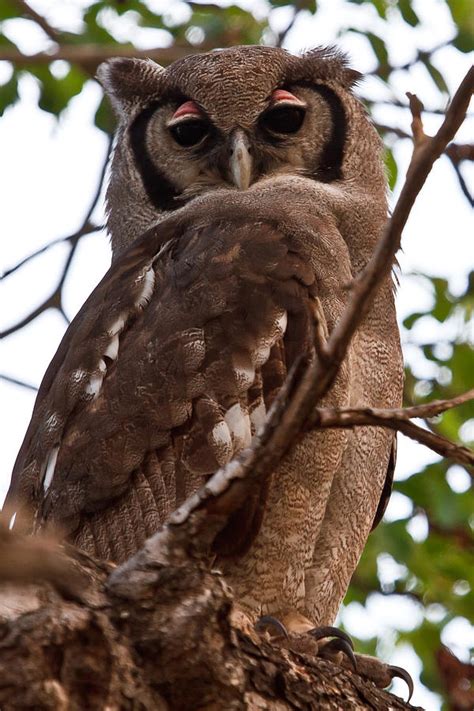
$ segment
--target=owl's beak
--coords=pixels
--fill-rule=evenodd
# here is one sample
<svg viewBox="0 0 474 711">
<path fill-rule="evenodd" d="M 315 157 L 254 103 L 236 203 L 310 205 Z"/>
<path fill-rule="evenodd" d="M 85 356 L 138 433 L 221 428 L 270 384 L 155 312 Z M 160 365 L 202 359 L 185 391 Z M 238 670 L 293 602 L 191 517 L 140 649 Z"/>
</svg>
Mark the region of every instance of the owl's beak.
<svg viewBox="0 0 474 711">
<path fill-rule="evenodd" d="M 250 153 L 250 143 L 244 132 L 240 128 L 232 135 L 231 139 L 229 152 L 230 156 L 230 172 L 234 183 L 239 189 L 244 190 L 248 188 L 251 182 L 252 170 L 252 159 Z"/>
</svg>

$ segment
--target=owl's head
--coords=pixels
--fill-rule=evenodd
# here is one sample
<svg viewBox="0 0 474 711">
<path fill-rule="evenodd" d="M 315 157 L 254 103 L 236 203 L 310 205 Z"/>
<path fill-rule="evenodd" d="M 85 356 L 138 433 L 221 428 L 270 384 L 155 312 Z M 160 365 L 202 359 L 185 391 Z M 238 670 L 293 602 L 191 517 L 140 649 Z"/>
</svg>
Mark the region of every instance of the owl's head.
<svg viewBox="0 0 474 711">
<path fill-rule="evenodd" d="M 164 69 L 152 61 L 120 58 L 110 60 L 99 67 L 98 76 L 120 120 L 108 194 L 109 228 L 115 255 L 144 231 L 164 212 L 177 209 L 197 195 L 218 188 L 245 190 L 264 178 L 285 174 L 305 176 L 311 180 L 328 182 L 345 180 L 363 186 L 384 184 L 380 166 L 380 143 L 362 108 L 351 93 L 351 87 L 360 75 L 348 67 L 346 58 L 334 49 L 316 49 L 298 58 L 281 49 L 256 46 L 244 46 L 184 57 Z M 374 161 L 379 167 L 374 173 Z"/>
</svg>

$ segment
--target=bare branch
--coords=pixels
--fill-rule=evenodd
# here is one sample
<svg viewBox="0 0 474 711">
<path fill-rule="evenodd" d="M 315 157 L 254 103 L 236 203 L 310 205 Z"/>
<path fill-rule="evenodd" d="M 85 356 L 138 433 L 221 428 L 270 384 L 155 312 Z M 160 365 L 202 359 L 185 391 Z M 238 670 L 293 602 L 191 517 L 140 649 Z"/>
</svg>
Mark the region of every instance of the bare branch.
<svg viewBox="0 0 474 711">
<path fill-rule="evenodd" d="M 76 232 L 70 235 L 53 240 L 30 254 L 8 269 L 0 276 L 0 280 L 4 279 L 12 274 L 36 257 L 42 254 L 57 245 L 66 242 L 70 242 L 77 238 L 96 232 L 103 229 L 103 225 L 95 225 L 87 223 Z"/>
<path fill-rule="evenodd" d="M 374 408 L 352 409 L 321 408 L 316 410 L 313 417 L 315 427 L 319 428 L 338 427 L 350 428 L 371 425 L 393 429 L 428 447 L 438 454 L 460 464 L 474 467 L 474 453 L 468 448 L 450 441 L 445 437 L 425 429 L 408 420 L 406 414 L 411 409 L 419 411 L 425 408 L 429 411 L 431 402 L 429 405 L 410 408 L 406 410 L 386 410 Z M 433 407 L 434 413 L 430 411 L 430 416 L 436 412 L 436 407 Z M 455 407 L 454 403 L 448 407 Z M 420 417 L 416 413 L 413 417 Z M 469 399 L 473 398 L 472 393 Z"/>
<path fill-rule="evenodd" d="M 0 373 L 0 379 L 15 385 L 37 392 L 38 388 L 36 386 L 3 373 Z"/>
<path fill-rule="evenodd" d="M 105 158 L 102 165 L 97 187 L 82 224 L 76 233 L 52 242 L 26 258 L 6 272 L 3 277 L 7 276 L 18 269 L 35 256 L 45 251 L 58 242 L 63 242 L 69 245 L 69 252 L 57 285 L 51 294 L 43 302 L 20 321 L 0 333 L 0 340 L 16 332 L 30 323 L 49 308 L 57 308 L 68 323 L 69 321 L 64 309 L 62 297 L 64 284 L 81 238 L 85 235 L 100 229 L 90 224 L 90 219 L 98 203 L 101 193 L 114 137 L 110 136 Z"/>
<path fill-rule="evenodd" d="M 453 398 L 441 400 L 436 400 L 429 403 L 404 408 L 392 409 L 368 408 L 349 408 L 339 409 L 339 412 L 362 412 L 375 415 L 383 418 L 386 414 L 389 419 L 395 418 L 402 421 L 408 421 L 414 418 L 430 418 L 438 415 L 448 410 L 470 401 L 474 399 L 474 388 Z M 326 409 L 319 409 L 320 412 L 329 411 Z"/>
<path fill-rule="evenodd" d="M 293 15 L 287 27 L 278 34 L 276 45 L 277 47 L 281 47 L 285 41 L 289 33 L 293 28 L 301 10 L 300 3 L 296 2 L 293 5 Z"/>
<path fill-rule="evenodd" d="M 471 206 L 474 206 L 474 198 L 471 194 L 467 184 L 461 171 L 458 161 L 449 156 L 454 170 L 456 174 L 461 190 Z"/>
<path fill-rule="evenodd" d="M 406 103 L 399 100 L 394 97 L 390 97 L 390 99 L 384 100 L 379 100 L 375 101 L 370 99 L 365 98 L 362 94 L 360 97 L 367 105 L 371 107 L 375 105 L 380 106 L 395 107 L 401 109 L 410 110 L 410 106 Z M 434 108 L 427 108 L 425 107 L 423 112 L 435 115 L 445 116 L 447 110 L 440 107 Z"/>
<path fill-rule="evenodd" d="M 461 190 L 471 206 L 474 206 L 474 198 L 470 193 L 469 189 L 460 169 L 459 163 L 465 160 L 474 161 L 474 144 L 462 144 L 450 143 L 444 151 L 449 158 L 457 176 Z M 398 127 L 390 126 L 376 122 L 374 125 L 381 134 L 391 133 L 401 139 L 406 139 L 411 138 L 410 134 Z"/>
<path fill-rule="evenodd" d="M 8 61 L 20 68 L 49 64 L 57 60 L 62 60 L 82 66 L 88 73 L 93 74 L 100 63 L 113 57 L 148 58 L 152 59 L 160 64 L 167 65 L 192 53 L 198 53 L 209 50 L 209 46 L 194 47 L 189 45 L 175 45 L 164 48 L 154 48 L 143 50 L 130 46 L 112 44 L 108 45 L 84 44 L 68 45 L 64 44 L 48 52 L 41 52 L 31 55 L 24 54 L 18 50 L 8 47 L 2 47 L 0 51 L 0 61 Z"/>
<path fill-rule="evenodd" d="M 418 50 L 413 58 L 404 64 L 391 67 L 391 71 L 400 71 L 409 69 L 419 62 L 422 62 L 430 57 L 438 51 L 450 45 L 451 40 L 440 43 L 429 50 Z M 367 72 L 367 75 L 378 76 L 383 76 L 383 69 L 385 68 L 378 65 L 375 69 L 370 72 Z"/>
<path fill-rule="evenodd" d="M 324 373 L 320 370 L 318 377 L 327 381 L 323 388 L 322 379 L 318 388 L 318 398 L 325 393 L 332 383 L 354 332 L 368 310 L 382 277 L 391 269 L 395 255 L 400 245 L 401 234 L 417 196 L 423 185 L 435 161 L 442 153 L 464 120 L 474 86 L 474 68 L 471 68 L 460 85 L 446 113 L 445 119 L 435 136 L 416 146 L 407 173 L 406 179 L 398 200 L 384 233 L 367 265 L 355 279 L 352 285 L 352 295 L 342 316 L 328 340 L 328 350 L 332 359 L 330 368 Z"/>
<path fill-rule="evenodd" d="M 55 42 L 59 42 L 61 38 L 61 32 L 55 28 L 39 13 L 35 10 L 24 0 L 15 0 L 15 3 L 18 7 L 21 13 L 35 22 L 48 36 L 51 39 Z"/>
</svg>

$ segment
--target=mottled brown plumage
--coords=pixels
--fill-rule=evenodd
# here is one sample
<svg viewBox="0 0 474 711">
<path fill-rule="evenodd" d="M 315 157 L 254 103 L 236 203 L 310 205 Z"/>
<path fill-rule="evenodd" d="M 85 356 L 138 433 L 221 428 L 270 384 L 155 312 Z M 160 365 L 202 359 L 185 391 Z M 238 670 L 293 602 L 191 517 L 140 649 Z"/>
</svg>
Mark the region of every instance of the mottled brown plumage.
<svg viewBox="0 0 474 711">
<path fill-rule="evenodd" d="M 72 542 L 99 556 L 121 561 L 135 551 L 180 502 L 251 441 L 297 355 L 313 349 L 310 307 L 317 299 L 327 333 L 333 329 L 349 297 L 348 284 L 368 259 L 387 219 L 386 190 L 380 141 L 350 88 L 357 76 L 335 50 L 316 50 L 298 58 L 273 47 L 240 47 L 182 59 L 164 70 L 152 62 L 116 59 L 101 67 L 99 75 L 120 118 L 108 196 L 109 224 L 114 255 L 112 267 L 71 324 L 42 383 L 33 417 L 15 467 L 6 510 L 31 530 L 58 525 Z M 215 554 L 240 603 L 254 614 L 299 612 L 316 624 L 332 623 L 374 521 L 383 510 L 389 487 L 382 491 L 394 465 L 392 432 L 365 426 L 354 431 L 328 430 L 307 434 L 279 466 L 268 483 L 234 517 L 215 543 Z M 324 403 L 333 406 L 400 406 L 402 371 L 391 280 L 387 278 L 352 342 L 346 359 Z"/>
</svg>

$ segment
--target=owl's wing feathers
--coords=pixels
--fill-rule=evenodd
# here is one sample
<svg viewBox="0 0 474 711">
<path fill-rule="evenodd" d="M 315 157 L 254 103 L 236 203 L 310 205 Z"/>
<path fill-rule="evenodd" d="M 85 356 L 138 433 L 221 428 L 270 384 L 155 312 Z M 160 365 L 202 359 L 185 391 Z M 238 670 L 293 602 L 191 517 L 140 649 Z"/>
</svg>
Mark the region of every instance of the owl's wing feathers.
<svg viewBox="0 0 474 711">
<path fill-rule="evenodd" d="M 121 499 L 140 506 L 147 536 L 181 500 L 248 444 L 261 423 L 295 356 L 311 349 L 311 327 L 307 301 L 315 296 L 315 275 L 307 263 L 292 247 L 290 236 L 269 220 L 257 222 L 247 215 L 229 219 L 193 221 L 171 217 L 147 233 L 116 261 L 73 321 L 43 381 L 32 421 L 16 463 L 9 499 L 9 507 L 26 504 L 35 516 L 37 527 L 50 520 L 76 536 L 89 520 L 89 536 L 103 539 L 103 545 L 94 545 L 100 554 L 110 536 L 105 509 Z M 235 524 L 243 539 L 254 526 L 263 502 L 255 501 Z M 127 550 L 118 550 L 116 541 L 113 558 L 131 553 Z M 133 526 L 144 526 L 123 512 Z M 135 546 L 133 539 L 125 549 Z"/>
</svg>

